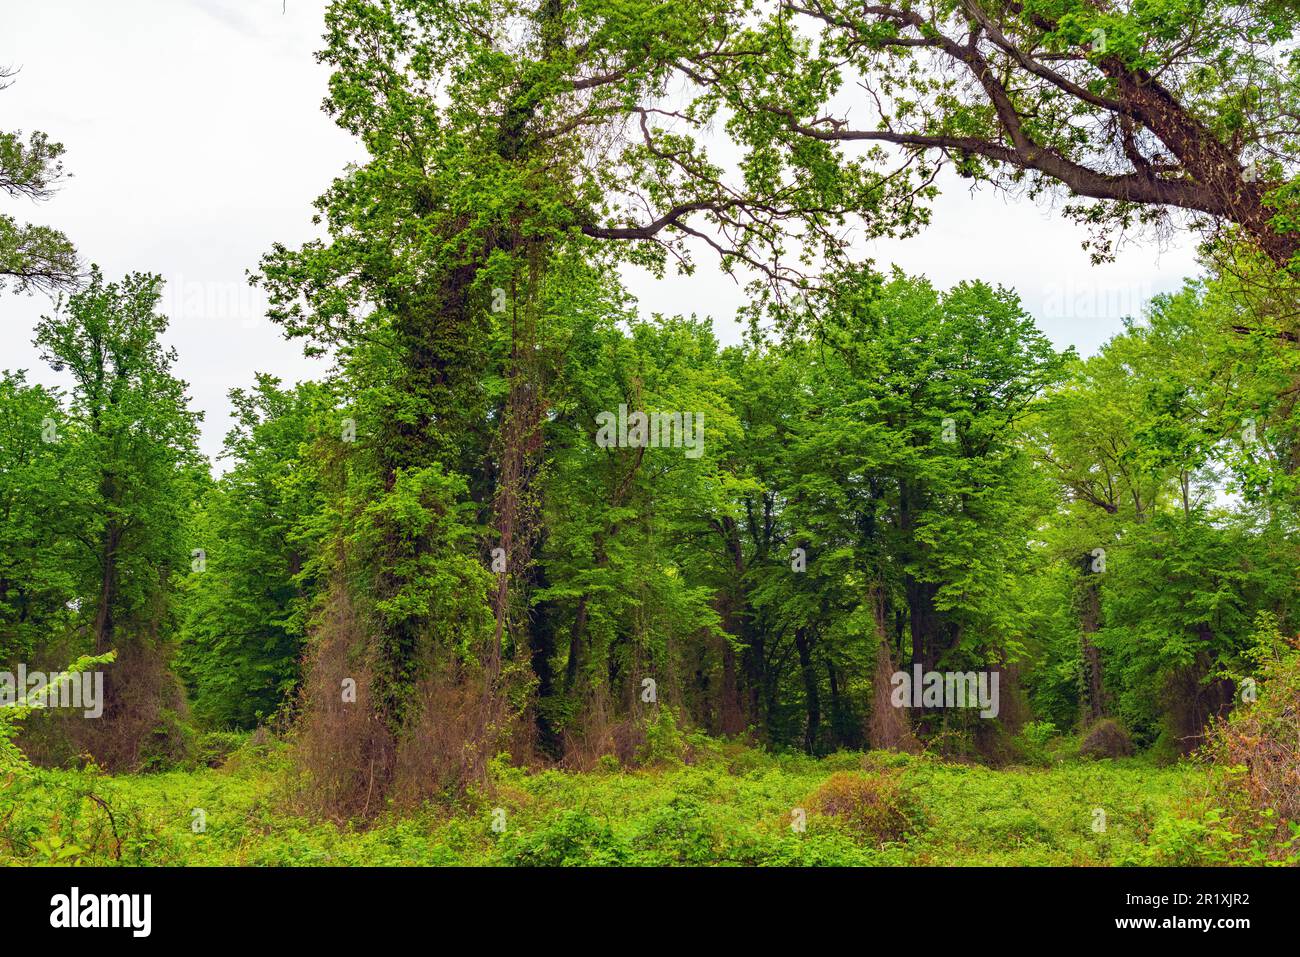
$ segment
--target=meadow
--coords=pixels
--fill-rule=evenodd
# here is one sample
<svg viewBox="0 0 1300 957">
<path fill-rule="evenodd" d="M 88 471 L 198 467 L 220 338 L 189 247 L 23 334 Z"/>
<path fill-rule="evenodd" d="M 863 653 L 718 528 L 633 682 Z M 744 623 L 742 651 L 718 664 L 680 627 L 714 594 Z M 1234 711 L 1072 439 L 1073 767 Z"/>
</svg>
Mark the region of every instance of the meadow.
<svg viewBox="0 0 1300 957">
<path fill-rule="evenodd" d="M 1037 765 L 996 769 L 924 755 L 846 751 L 818 759 L 798 753 L 769 754 L 748 746 L 695 736 L 688 741 L 688 759 L 628 771 L 609 761 L 596 771 L 524 770 L 497 759 L 489 793 L 468 794 L 451 803 L 431 803 L 413 812 L 383 814 L 370 823 L 320 821 L 297 806 L 302 796 L 289 745 L 267 738 L 223 736 L 229 755 L 211 758 L 219 766 L 120 777 L 92 770 L 44 770 L 8 781 L 0 796 L 0 860 L 25 864 L 392 866 L 736 865 L 740 866 L 1189 865 L 1243 861 L 1242 836 L 1224 826 L 1214 805 L 1212 770 L 1187 761 L 1160 767 L 1146 757 L 1092 760 L 1056 753 Z"/>
</svg>

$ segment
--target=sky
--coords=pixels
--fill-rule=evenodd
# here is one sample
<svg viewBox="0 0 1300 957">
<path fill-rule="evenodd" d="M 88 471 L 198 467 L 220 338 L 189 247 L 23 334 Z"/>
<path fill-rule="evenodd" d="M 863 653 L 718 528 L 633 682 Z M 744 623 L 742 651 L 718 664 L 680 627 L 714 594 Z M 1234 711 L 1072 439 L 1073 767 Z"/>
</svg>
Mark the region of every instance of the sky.
<svg viewBox="0 0 1300 957">
<path fill-rule="evenodd" d="M 176 371 L 189 385 L 193 406 L 204 413 L 201 450 L 214 458 L 230 425 L 228 390 L 253 383 L 254 372 L 269 372 L 288 382 L 324 375 L 325 360 L 303 358 L 300 343 L 287 341 L 264 316 L 265 300 L 245 278 L 276 241 L 292 246 L 314 237 L 312 202 L 349 163 L 365 159 L 360 146 L 320 110 L 329 72 L 313 58 L 323 32 L 324 0 L 0 0 L 0 65 L 20 68 L 14 84 L 0 93 L 0 130 L 43 130 L 66 147 L 64 166 L 72 175 L 46 203 L 0 199 L 6 214 L 62 229 L 111 280 L 133 270 L 159 273 L 167 282 L 162 309 L 172 320 L 167 339 L 179 354 Z M 1050 207 L 1016 199 L 948 177 L 928 228 L 912 239 L 879 241 L 862 248 L 881 268 L 895 264 L 942 287 L 974 278 L 1014 288 L 1052 342 L 1091 354 L 1153 295 L 1177 289 L 1198 270 L 1190 237 L 1166 246 L 1126 246 L 1115 263 L 1094 267 L 1082 247 L 1084 232 Z M 644 312 L 711 314 L 724 344 L 739 340 L 734 311 L 744 300 L 743 287 L 701 258 L 695 276 L 656 278 L 632 268 L 624 276 Z M 46 368 L 31 345 L 34 324 L 52 308 L 49 299 L 0 291 L 0 369 L 28 369 L 31 381 L 67 385 Z"/>
</svg>

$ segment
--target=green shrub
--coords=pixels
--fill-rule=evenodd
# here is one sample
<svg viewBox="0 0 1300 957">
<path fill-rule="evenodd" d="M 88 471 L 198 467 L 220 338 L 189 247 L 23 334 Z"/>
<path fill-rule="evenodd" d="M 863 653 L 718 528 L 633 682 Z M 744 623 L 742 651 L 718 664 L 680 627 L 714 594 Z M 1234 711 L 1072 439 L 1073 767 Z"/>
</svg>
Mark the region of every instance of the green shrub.
<svg viewBox="0 0 1300 957">
<path fill-rule="evenodd" d="M 1026 763 L 1039 766 L 1050 766 L 1052 762 L 1050 744 L 1059 734 L 1057 727 L 1052 721 L 1034 721 L 1025 723 L 1016 739 L 1016 743 Z"/>
<path fill-rule="evenodd" d="M 638 855 L 638 863 L 657 865 L 698 865 L 717 862 L 722 843 L 715 829 L 708 820 L 708 808 L 695 798 L 674 797 L 667 805 L 651 812 L 640 826 L 632 844 Z"/>
<path fill-rule="evenodd" d="M 1042 844 L 1050 846 L 1056 844 L 1052 829 L 1035 812 L 1022 808 L 998 808 L 987 811 L 981 822 L 981 829 L 994 843 L 1016 847 L 1031 844 Z"/>
<path fill-rule="evenodd" d="M 1229 831 L 1221 827 L 1218 813 L 1212 811 L 1205 821 L 1186 816 L 1164 815 L 1156 824 L 1148 838 L 1146 850 L 1147 863 L 1159 866 L 1174 866 L 1179 867 L 1220 865 L 1228 862 L 1230 845 L 1236 840 Z"/>
<path fill-rule="evenodd" d="M 653 720 L 647 722 L 645 729 L 645 741 L 637 754 L 638 763 L 645 766 L 659 765 L 676 766 L 682 763 L 686 747 L 686 743 L 679 729 L 676 715 L 673 709 L 665 705 L 659 707 Z"/>
<path fill-rule="evenodd" d="M 220 767 L 230 755 L 241 748 L 251 737 L 247 732 L 209 731 L 198 735 L 194 745 L 194 765 L 204 767 Z"/>
<path fill-rule="evenodd" d="M 160 707 L 156 722 L 140 745 L 140 770 L 147 772 L 159 772 L 192 766 L 196 752 L 198 735 L 193 728 L 177 710 Z"/>
<path fill-rule="evenodd" d="M 595 770 L 600 773 L 609 774 L 618 773 L 623 770 L 621 763 L 617 755 L 613 754 L 604 754 L 597 759 Z"/>
<path fill-rule="evenodd" d="M 1255 679 L 1238 679 L 1258 682 L 1253 694 L 1246 694 L 1226 721 L 1217 721 L 1210 730 L 1205 752 L 1221 770 L 1216 782 L 1217 802 L 1223 806 L 1234 829 L 1243 834 L 1257 834 L 1273 846 L 1267 857 L 1278 860 L 1294 860 L 1300 852 L 1296 835 L 1300 832 L 1300 719 L 1300 647 L 1276 633 L 1276 627 L 1264 619 L 1254 646 L 1247 654 L 1255 662 Z"/>
<path fill-rule="evenodd" d="M 626 845 L 617 838 L 611 828 L 584 810 L 569 810 L 544 827 L 526 831 L 507 831 L 507 845 L 502 856 L 503 862 L 513 866 L 555 867 L 560 866 L 608 866 L 628 863 L 631 855 Z"/>
</svg>

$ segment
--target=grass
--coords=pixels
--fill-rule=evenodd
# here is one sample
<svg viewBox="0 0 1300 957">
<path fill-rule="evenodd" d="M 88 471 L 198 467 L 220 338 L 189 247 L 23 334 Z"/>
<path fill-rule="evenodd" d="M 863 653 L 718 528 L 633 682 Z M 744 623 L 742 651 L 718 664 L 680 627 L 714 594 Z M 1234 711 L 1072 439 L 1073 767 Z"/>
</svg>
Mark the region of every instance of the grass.
<svg viewBox="0 0 1300 957">
<path fill-rule="evenodd" d="M 402 815 L 390 814 L 363 828 L 313 820 L 293 807 L 295 773 L 284 744 L 243 745 L 220 768 L 115 777 L 93 771 L 44 771 L 0 781 L 0 859 L 9 862 L 162 865 L 1099 865 L 1223 863 L 1214 809 L 1205 807 L 1208 772 L 1188 763 L 1162 768 L 1140 758 L 1095 761 L 1063 760 L 1048 767 L 993 769 L 891 753 L 843 753 L 820 759 L 772 754 L 713 741 L 696 750 L 695 762 L 636 770 L 607 769 L 591 773 L 529 772 L 497 762 L 492 791 Z"/>
</svg>

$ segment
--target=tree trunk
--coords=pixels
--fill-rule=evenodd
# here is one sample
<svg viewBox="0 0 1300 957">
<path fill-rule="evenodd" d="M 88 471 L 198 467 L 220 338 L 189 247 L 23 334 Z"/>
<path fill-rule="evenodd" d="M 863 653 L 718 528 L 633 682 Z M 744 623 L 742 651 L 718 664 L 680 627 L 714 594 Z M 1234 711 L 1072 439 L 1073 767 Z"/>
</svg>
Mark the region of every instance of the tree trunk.
<svg viewBox="0 0 1300 957">
<path fill-rule="evenodd" d="M 747 596 L 743 582 L 746 569 L 737 523 L 727 516 L 721 523 L 726 539 L 734 576 L 732 581 L 733 591 L 725 596 L 724 630 L 745 642 L 749 628 L 750 617 Z M 721 732 L 726 735 L 735 735 L 744 731 L 756 710 L 753 706 L 747 716 L 738 672 L 736 652 L 731 643 L 724 639 L 722 654 L 723 669 L 721 713 Z M 753 692 L 757 689 L 751 688 L 750 701 L 756 701 Z"/>
<path fill-rule="evenodd" d="M 1083 557 L 1083 576 L 1080 616 L 1082 655 L 1083 681 L 1081 708 L 1081 717 L 1085 728 L 1106 715 L 1107 709 L 1102 678 L 1102 663 L 1100 649 L 1093 643 L 1092 636 L 1100 629 L 1100 590 L 1096 574 L 1091 571 L 1092 555 L 1086 553 Z"/>
<path fill-rule="evenodd" d="M 815 754 L 820 727 L 820 706 L 816 672 L 811 655 L 811 645 L 806 628 L 797 628 L 795 634 L 795 643 L 799 658 L 805 693 L 806 723 L 804 741 L 805 751 L 810 755 Z"/>
<path fill-rule="evenodd" d="M 572 693 L 576 685 L 588 613 L 588 598 L 584 595 L 579 600 L 574 619 L 570 628 L 570 634 L 568 658 L 565 671 L 565 688 L 567 693 Z"/>
<path fill-rule="evenodd" d="M 829 684 L 832 743 L 836 748 L 850 744 L 846 739 L 847 724 L 844 719 L 843 705 L 840 694 L 838 679 L 838 675 L 833 662 L 828 659 L 826 663 Z"/>
<path fill-rule="evenodd" d="M 112 647 L 115 625 L 114 606 L 117 600 L 118 586 L 117 555 L 121 539 L 121 531 L 115 522 L 109 522 L 104 534 L 101 555 L 102 576 L 100 593 L 93 628 L 95 654 L 103 654 Z"/>
</svg>

